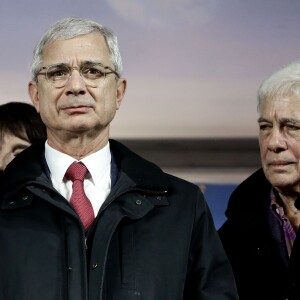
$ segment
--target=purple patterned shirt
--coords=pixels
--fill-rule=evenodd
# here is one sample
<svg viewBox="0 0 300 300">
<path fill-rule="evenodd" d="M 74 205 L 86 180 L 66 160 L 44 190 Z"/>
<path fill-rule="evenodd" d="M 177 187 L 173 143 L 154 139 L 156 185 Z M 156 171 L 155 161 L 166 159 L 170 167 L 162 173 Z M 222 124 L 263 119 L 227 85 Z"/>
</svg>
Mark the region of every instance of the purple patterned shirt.
<svg viewBox="0 0 300 300">
<path fill-rule="evenodd" d="M 283 231 L 287 248 L 288 254 L 290 257 L 292 249 L 296 236 L 296 233 L 288 218 L 284 215 L 284 210 L 280 203 L 276 198 L 273 187 L 271 190 L 270 197 L 271 201 L 270 208 L 272 212 L 272 214 L 273 212 L 280 223 L 280 224 Z"/>
</svg>

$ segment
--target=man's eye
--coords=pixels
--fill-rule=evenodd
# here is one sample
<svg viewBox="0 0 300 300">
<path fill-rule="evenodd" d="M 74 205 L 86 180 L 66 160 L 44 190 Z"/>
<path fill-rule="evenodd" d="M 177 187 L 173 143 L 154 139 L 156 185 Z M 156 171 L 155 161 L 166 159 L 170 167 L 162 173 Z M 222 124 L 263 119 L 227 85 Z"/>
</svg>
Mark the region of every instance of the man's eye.
<svg viewBox="0 0 300 300">
<path fill-rule="evenodd" d="M 259 129 L 262 130 L 262 131 L 267 129 L 271 127 L 269 124 L 259 124 Z"/>
<path fill-rule="evenodd" d="M 290 130 L 299 130 L 300 128 L 298 126 L 291 124 L 290 125 L 286 125 L 286 127 Z"/>
<path fill-rule="evenodd" d="M 61 78 L 63 78 L 69 75 L 67 74 L 69 73 L 67 69 L 60 68 L 62 69 L 57 69 L 49 70 L 47 74 L 48 74 L 48 78 L 51 79 L 55 80 Z"/>
<path fill-rule="evenodd" d="M 85 77 L 91 79 L 95 79 L 100 78 L 104 76 L 104 72 L 101 70 L 97 68 L 93 67 L 89 67 L 87 68 L 83 68 L 82 73 Z"/>
</svg>

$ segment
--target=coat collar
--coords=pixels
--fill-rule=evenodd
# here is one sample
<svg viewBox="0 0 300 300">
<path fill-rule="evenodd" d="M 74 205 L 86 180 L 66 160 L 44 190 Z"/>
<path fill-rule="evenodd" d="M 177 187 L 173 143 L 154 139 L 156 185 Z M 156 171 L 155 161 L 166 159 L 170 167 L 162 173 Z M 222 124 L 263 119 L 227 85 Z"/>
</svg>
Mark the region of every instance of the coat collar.
<svg viewBox="0 0 300 300">
<path fill-rule="evenodd" d="M 125 173 L 135 182 L 136 186 L 146 190 L 161 191 L 165 191 L 169 189 L 169 182 L 166 176 L 163 172 L 158 166 L 153 163 L 148 161 L 131 151 L 127 147 L 120 143 L 114 140 L 110 140 L 111 150 L 116 160 L 116 164 L 118 165 L 119 169 Z"/>
<path fill-rule="evenodd" d="M 228 202 L 228 206 L 225 213 L 228 219 L 234 220 L 238 223 L 243 224 L 248 227 L 255 227 L 260 226 L 262 222 L 266 222 L 268 218 L 270 202 L 270 197 L 271 185 L 266 178 L 264 174 L 262 169 L 259 169 L 241 183 L 234 191 L 231 195 Z"/>
<path fill-rule="evenodd" d="M 44 146 L 45 142 L 44 141 L 35 144 L 26 149 L 11 162 L 5 170 L 3 176 L 3 180 L 0 188 L 1 190 L 1 195 L 5 194 L 7 198 L 12 194 L 17 192 L 30 182 L 43 185 L 47 187 L 52 186 L 44 156 Z M 122 144 L 114 140 L 110 140 L 111 149 L 118 169 L 129 177 L 133 183 L 132 186 L 138 189 L 155 193 L 156 192 L 166 192 L 169 188 L 169 182 L 168 178 L 158 166 L 144 159 L 130 150 Z"/>
</svg>

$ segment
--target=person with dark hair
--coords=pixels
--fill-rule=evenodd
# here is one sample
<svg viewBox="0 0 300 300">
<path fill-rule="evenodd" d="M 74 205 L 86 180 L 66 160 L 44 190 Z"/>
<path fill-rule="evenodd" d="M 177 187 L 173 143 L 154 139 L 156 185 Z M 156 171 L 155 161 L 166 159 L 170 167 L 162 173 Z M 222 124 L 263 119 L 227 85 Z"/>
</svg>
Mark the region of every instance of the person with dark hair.
<svg viewBox="0 0 300 300">
<path fill-rule="evenodd" d="M 10 161 L 11 161 L 21 152 L 32 144 L 41 140 L 46 139 L 46 128 L 34 106 L 30 104 L 21 102 L 10 102 L 0 106 L 0 171 L 4 170 Z"/>
<path fill-rule="evenodd" d="M 208 206 L 198 186 L 163 172 L 159 167 L 134 153 L 122 144 L 109 138 L 110 124 L 120 106 L 126 90 L 126 80 L 122 75 L 122 64 L 116 36 L 111 30 L 89 19 L 70 17 L 57 22 L 47 31 L 35 48 L 32 67 L 32 79 L 29 83 L 29 94 L 47 129 L 47 141 L 35 144 L 21 153 L 5 170 L 3 188 L 1 192 L 0 223 L 0 299 L 19 300 L 101 300 L 131 300 L 135 299 L 154 300 L 238 300 L 237 293 L 232 271 L 218 235 Z"/>
<path fill-rule="evenodd" d="M 219 230 L 221 240 L 232 265 L 238 289 L 240 300 L 300 300 L 300 239 L 299 235 L 300 215 L 300 61 L 296 61 L 275 72 L 260 85 L 258 92 L 258 108 L 259 142 L 262 167 L 241 183 L 234 191 L 230 197 L 226 213 L 227 219 Z"/>
</svg>

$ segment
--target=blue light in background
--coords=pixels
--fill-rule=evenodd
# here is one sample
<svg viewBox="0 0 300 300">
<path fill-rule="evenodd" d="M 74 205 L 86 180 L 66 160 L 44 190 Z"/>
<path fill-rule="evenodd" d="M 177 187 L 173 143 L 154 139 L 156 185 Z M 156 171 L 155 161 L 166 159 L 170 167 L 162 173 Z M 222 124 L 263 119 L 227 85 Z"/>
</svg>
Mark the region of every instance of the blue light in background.
<svg viewBox="0 0 300 300">
<path fill-rule="evenodd" d="M 206 199 L 209 207 L 213 216 L 216 228 L 219 229 L 226 219 L 225 215 L 225 211 L 227 207 L 228 200 L 230 196 L 233 191 L 237 186 L 236 184 L 212 184 L 200 183 L 196 183 L 202 191 L 203 192 Z"/>
</svg>

